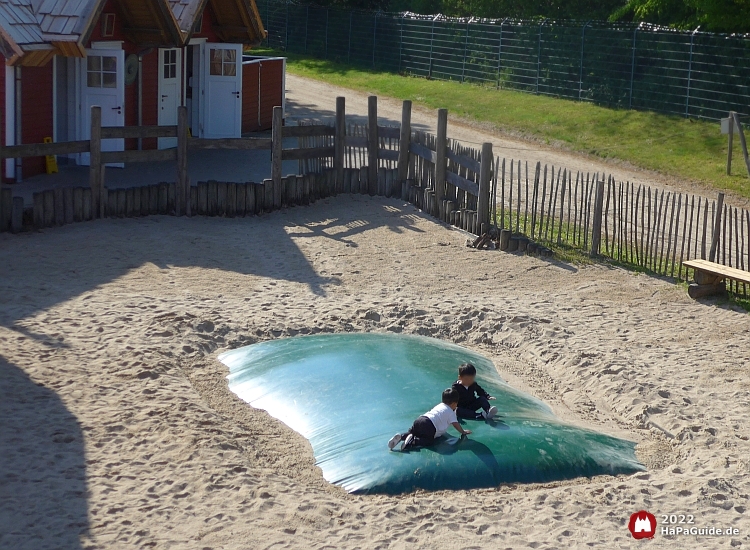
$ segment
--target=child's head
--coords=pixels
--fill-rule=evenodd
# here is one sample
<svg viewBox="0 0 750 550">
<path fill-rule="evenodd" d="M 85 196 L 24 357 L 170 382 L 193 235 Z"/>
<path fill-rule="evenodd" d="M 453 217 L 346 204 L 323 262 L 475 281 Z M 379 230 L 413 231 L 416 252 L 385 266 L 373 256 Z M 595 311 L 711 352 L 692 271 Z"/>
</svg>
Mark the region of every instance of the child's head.
<svg viewBox="0 0 750 550">
<path fill-rule="evenodd" d="M 458 391 L 453 388 L 448 388 L 443 391 L 442 396 L 442 403 L 448 405 L 451 409 L 456 410 L 459 400 L 459 395 Z"/>
<path fill-rule="evenodd" d="M 468 362 L 460 365 L 458 369 L 458 375 L 459 379 L 464 385 L 468 386 L 474 383 L 476 375 L 476 369 L 474 365 Z"/>
</svg>

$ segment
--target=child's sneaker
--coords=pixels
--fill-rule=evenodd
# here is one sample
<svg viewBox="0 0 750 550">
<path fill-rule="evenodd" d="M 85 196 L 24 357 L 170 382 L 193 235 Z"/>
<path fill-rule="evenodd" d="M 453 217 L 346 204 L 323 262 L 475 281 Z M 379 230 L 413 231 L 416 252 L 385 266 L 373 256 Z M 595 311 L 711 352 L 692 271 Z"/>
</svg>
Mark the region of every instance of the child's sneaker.
<svg viewBox="0 0 750 550">
<path fill-rule="evenodd" d="M 498 411 L 497 407 L 495 406 L 491 406 L 489 410 L 487 411 L 486 416 L 487 419 L 491 419 L 495 417 L 497 415 Z"/>
<path fill-rule="evenodd" d="M 414 439 L 414 436 L 410 433 L 403 441 L 400 451 L 403 452 L 408 449 L 411 445 Z"/>
<path fill-rule="evenodd" d="M 388 448 L 392 450 L 398 443 L 402 441 L 402 436 L 400 433 L 396 433 L 389 441 L 388 444 Z"/>
</svg>

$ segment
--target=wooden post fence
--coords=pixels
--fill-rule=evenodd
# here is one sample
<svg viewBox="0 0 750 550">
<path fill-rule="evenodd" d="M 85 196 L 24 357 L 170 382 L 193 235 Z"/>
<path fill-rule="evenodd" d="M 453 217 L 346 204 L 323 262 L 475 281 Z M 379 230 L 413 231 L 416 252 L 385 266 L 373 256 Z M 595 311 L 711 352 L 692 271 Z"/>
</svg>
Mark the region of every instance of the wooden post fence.
<svg viewBox="0 0 750 550">
<path fill-rule="evenodd" d="M 399 147 L 399 155 L 397 165 L 397 171 L 399 184 L 403 186 L 403 182 L 407 179 L 408 175 L 409 154 L 409 150 L 411 139 L 411 112 L 412 102 L 409 100 L 404 100 L 402 107 L 402 116 L 400 132 Z"/>
<path fill-rule="evenodd" d="M 738 130 L 739 137 L 744 159 L 747 171 L 750 177 L 750 155 L 748 154 L 748 150 L 743 128 L 740 121 L 738 114 L 736 112 L 732 112 L 732 118 Z M 732 133 L 730 133 L 730 141 L 731 139 Z M 730 130 L 732 129 L 730 125 Z"/>
<path fill-rule="evenodd" d="M 103 178 L 101 158 L 101 106 L 92 106 L 90 116 L 91 125 L 90 130 L 90 147 L 89 170 L 89 183 L 91 188 L 93 205 L 91 210 L 96 213 L 94 217 L 99 217 L 103 218 L 105 214 L 105 207 L 102 195 Z"/>
<path fill-rule="evenodd" d="M 721 230 L 721 226 L 724 198 L 724 193 L 719 192 L 717 199 L 712 239 L 709 255 L 709 261 L 714 262 L 716 258 L 717 251 Z"/>
<path fill-rule="evenodd" d="M 728 118 L 728 143 L 727 160 L 726 171 L 727 175 L 731 175 L 731 169 L 733 149 L 734 120 L 734 111 L 730 111 Z"/>
<path fill-rule="evenodd" d="M 188 135 L 187 112 L 187 108 L 181 105 L 178 109 L 177 140 L 177 164 L 175 213 L 178 217 L 183 213 L 190 216 L 190 185 L 188 177 L 187 168 Z"/>
<path fill-rule="evenodd" d="M 477 231 L 481 236 L 489 230 L 490 194 L 490 189 L 492 174 L 492 168 L 493 156 L 491 143 L 485 141 L 482 145 L 480 161 L 479 184 L 479 188 L 477 206 Z"/>
<path fill-rule="evenodd" d="M 378 135 L 377 96 L 369 96 L 368 99 L 368 191 L 371 196 L 377 195 L 378 186 L 378 147 L 379 149 Z"/>
<path fill-rule="evenodd" d="M 600 252 L 602 225 L 604 191 L 605 183 L 603 179 L 599 180 L 597 176 L 596 189 L 593 223 L 592 228 L 592 236 L 590 256 L 597 256 Z"/>
<path fill-rule="evenodd" d="M 271 159 L 272 163 L 271 172 L 271 180 L 275 188 L 281 185 L 282 165 L 282 122 L 283 118 L 282 107 L 278 106 L 273 108 L 272 129 L 272 142 Z"/>
<path fill-rule="evenodd" d="M 180 216 L 184 213 L 190 215 L 190 184 L 188 180 L 187 169 L 187 107 L 177 107 L 177 176 L 175 204 L 175 215 Z"/>
<path fill-rule="evenodd" d="M 336 104 L 335 132 L 334 141 L 335 150 L 334 157 L 334 166 L 336 173 L 336 188 L 339 192 L 344 190 L 344 162 L 346 134 L 345 109 L 345 97 L 336 97 Z"/>
<path fill-rule="evenodd" d="M 443 218 L 442 212 L 443 206 L 442 207 L 445 186 L 447 167 L 447 158 L 446 154 L 447 146 L 447 125 L 448 113 L 447 109 L 439 109 L 438 113 L 436 146 L 435 177 L 435 197 L 434 206 L 432 214 L 441 219 Z"/>
</svg>

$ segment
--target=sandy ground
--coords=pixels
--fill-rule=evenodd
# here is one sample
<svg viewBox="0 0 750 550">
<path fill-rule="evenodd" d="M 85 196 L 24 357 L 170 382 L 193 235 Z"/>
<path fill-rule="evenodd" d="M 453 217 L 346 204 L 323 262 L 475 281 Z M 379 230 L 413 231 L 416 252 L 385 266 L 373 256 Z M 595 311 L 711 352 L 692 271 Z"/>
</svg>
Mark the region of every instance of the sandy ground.
<svg viewBox="0 0 750 550">
<path fill-rule="evenodd" d="M 695 193 L 714 199 L 717 193 L 716 189 L 697 182 L 681 179 L 642 169 L 614 159 L 604 159 L 577 153 L 505 133 L 489 124 L 481 124 L 454 116 L 449 111 L 448 128 L 448 137 L 480 150 L 482 142 L 492 142 L 494 154 L 502 158 L 520 160 L 524 163 L 528 162 L 532 173 L 536 162 L 583 173 L 612 175 L 617 181 L 629 181 L 638 185 L 642 184 L 669 190 Z M 286 119 L 335 117 L 335 98 L 343 95 L 346 99 L 346 109 L 348 121 L 366 124 L 368 108 L 368 94 L 291 74 L 286 74 Z M 381 125 L 400 125 L 402 108 L 402 102 L 388 97 L 378 97 L 378 117 Z M 436 134 L 437 111 L 415 105 L 412 110 L 412 128 Z M 750 207 L 750 199 L 726 191 L 727 202 L 738 207 Z"/>
<path fill-rule="evenodd" d="M 750 316 L 727 305 L 691 302 L 682 286 L 605 266 L 578 267 L 537 258 L 465 248 L 465 235 L 426 218 L 412 207 L 391 199 L 341 196 L 312 205 L 246 219 L 156 217 L 103 220 L 19 235 L 0 235 L 0 548 L 352 549 L 587 548 L 750 548 L 750 441 L 750 381 Z M 411 494 L 398 497 L 349 495 L 323 481 L 306 441 L 264 413 L 237 400 L 226 390 L 226 370 L 215 358 L 220 351 L 270 338 L 335 331 L 391 331 L 429 335 L 457 342 L 492 358 L 510 383 L 547 401 L 562 418 L 638 442 L 637 453 L 649 470 L 630 477 L 606 477 L 540 485 L 511 485 L 487 490 Z M 651 541 L 633 541 L 625 528 L 630 514 L 644 507 L 655 514 L 693 514 L 695 527 L 737 527 L 741 534 L 727 537 L 657 537 Z"/>
</svg>

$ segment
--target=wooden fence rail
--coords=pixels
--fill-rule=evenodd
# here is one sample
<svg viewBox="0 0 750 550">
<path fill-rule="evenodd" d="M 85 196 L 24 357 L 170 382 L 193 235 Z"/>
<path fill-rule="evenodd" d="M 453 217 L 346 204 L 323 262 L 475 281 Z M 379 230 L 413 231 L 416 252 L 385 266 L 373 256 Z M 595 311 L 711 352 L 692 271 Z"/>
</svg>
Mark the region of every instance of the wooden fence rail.
<svg viewBox="0 0 750 550">
<path fill-rule="evenodd" d="M 548 244 L 565 245 L 665 276 L 687 281 L 692 273 L 683 263 L 689 260 L 706 259 L 743 270 L 750 269 L 750 211 L 724 204 L 723 193 L 714 200 L 685 193 L 677 193 L 628 182 L 618 182 L 601 174 L 578 173 L 538 163 L 531 167 L 521 161 L 497 158 L 495 162 L 498 191 L 498 226 L 509 230 L 517 236 Z M 743 283 L 730 282 L 730 291 L 746 295 L 747 289 Z"/>
<path fill-rule="evenodd" d="M 92 107 L 91 140 L 60 143 L 19 145 L 0 148 L 0 158 L 81 153 L 90 153 L 90 188 L 56 189 L 34 195 L 33 224 L 40 227 L 102 217 L 156 213 L 224 215 L 262 212 L 340 193 L 360 193 L 402 198 L 443 221 L 480 236 L 494 226 L 517 244 L 535 242 L 568 246 L 668 277 L 686 280 L 690 273 L 684 262 L 701 257 L 743 270 L 750 269 L 750 211 L 725 204 L 721 193 L 716 200 L 617 181 L 603 174 L 575 173 L 564 168 L 493 156 L 491 143 L 484 143 L 479 151 L 448 138 L 447 111 L 439 110 L 437 135 L 411 130 L 411 102 L 404 101 L 400 126 L 384 126 L 377 122 L 377 97 L 369 97 L 367 125 L 346 124 L 345 98 L 337 98 L 335 123 L 283 126 L 281 107 L 274 108 L 272 138 L 188 139 L 186 109 L 180 108 L 177 126 L 102 127 L 99 107 Z M 207 181 L 191 187 L 187 173 L 187 151 L 202 149 L 270 150 L 272 177 L 261 184 L 231 184 Z M 104 184 L 107 163 L 176 161 L 175 183 L 129 189 L 108 190 Z M 102 151 L 102 139 L 177 137 L 176 149 L 137 151 Z M 0 188 L 0 230 L 19 230 L 23 222 L 23 203 L 12 197 L 9 188 Z M 301 176 L 282 176 L 282 161 L 298 160 Z M 732 283 L 734 292 L 747 292 L 743 283 Z M 297 147 L 284 147 L 284 139 L 297 139 Z"/>
</svg>

